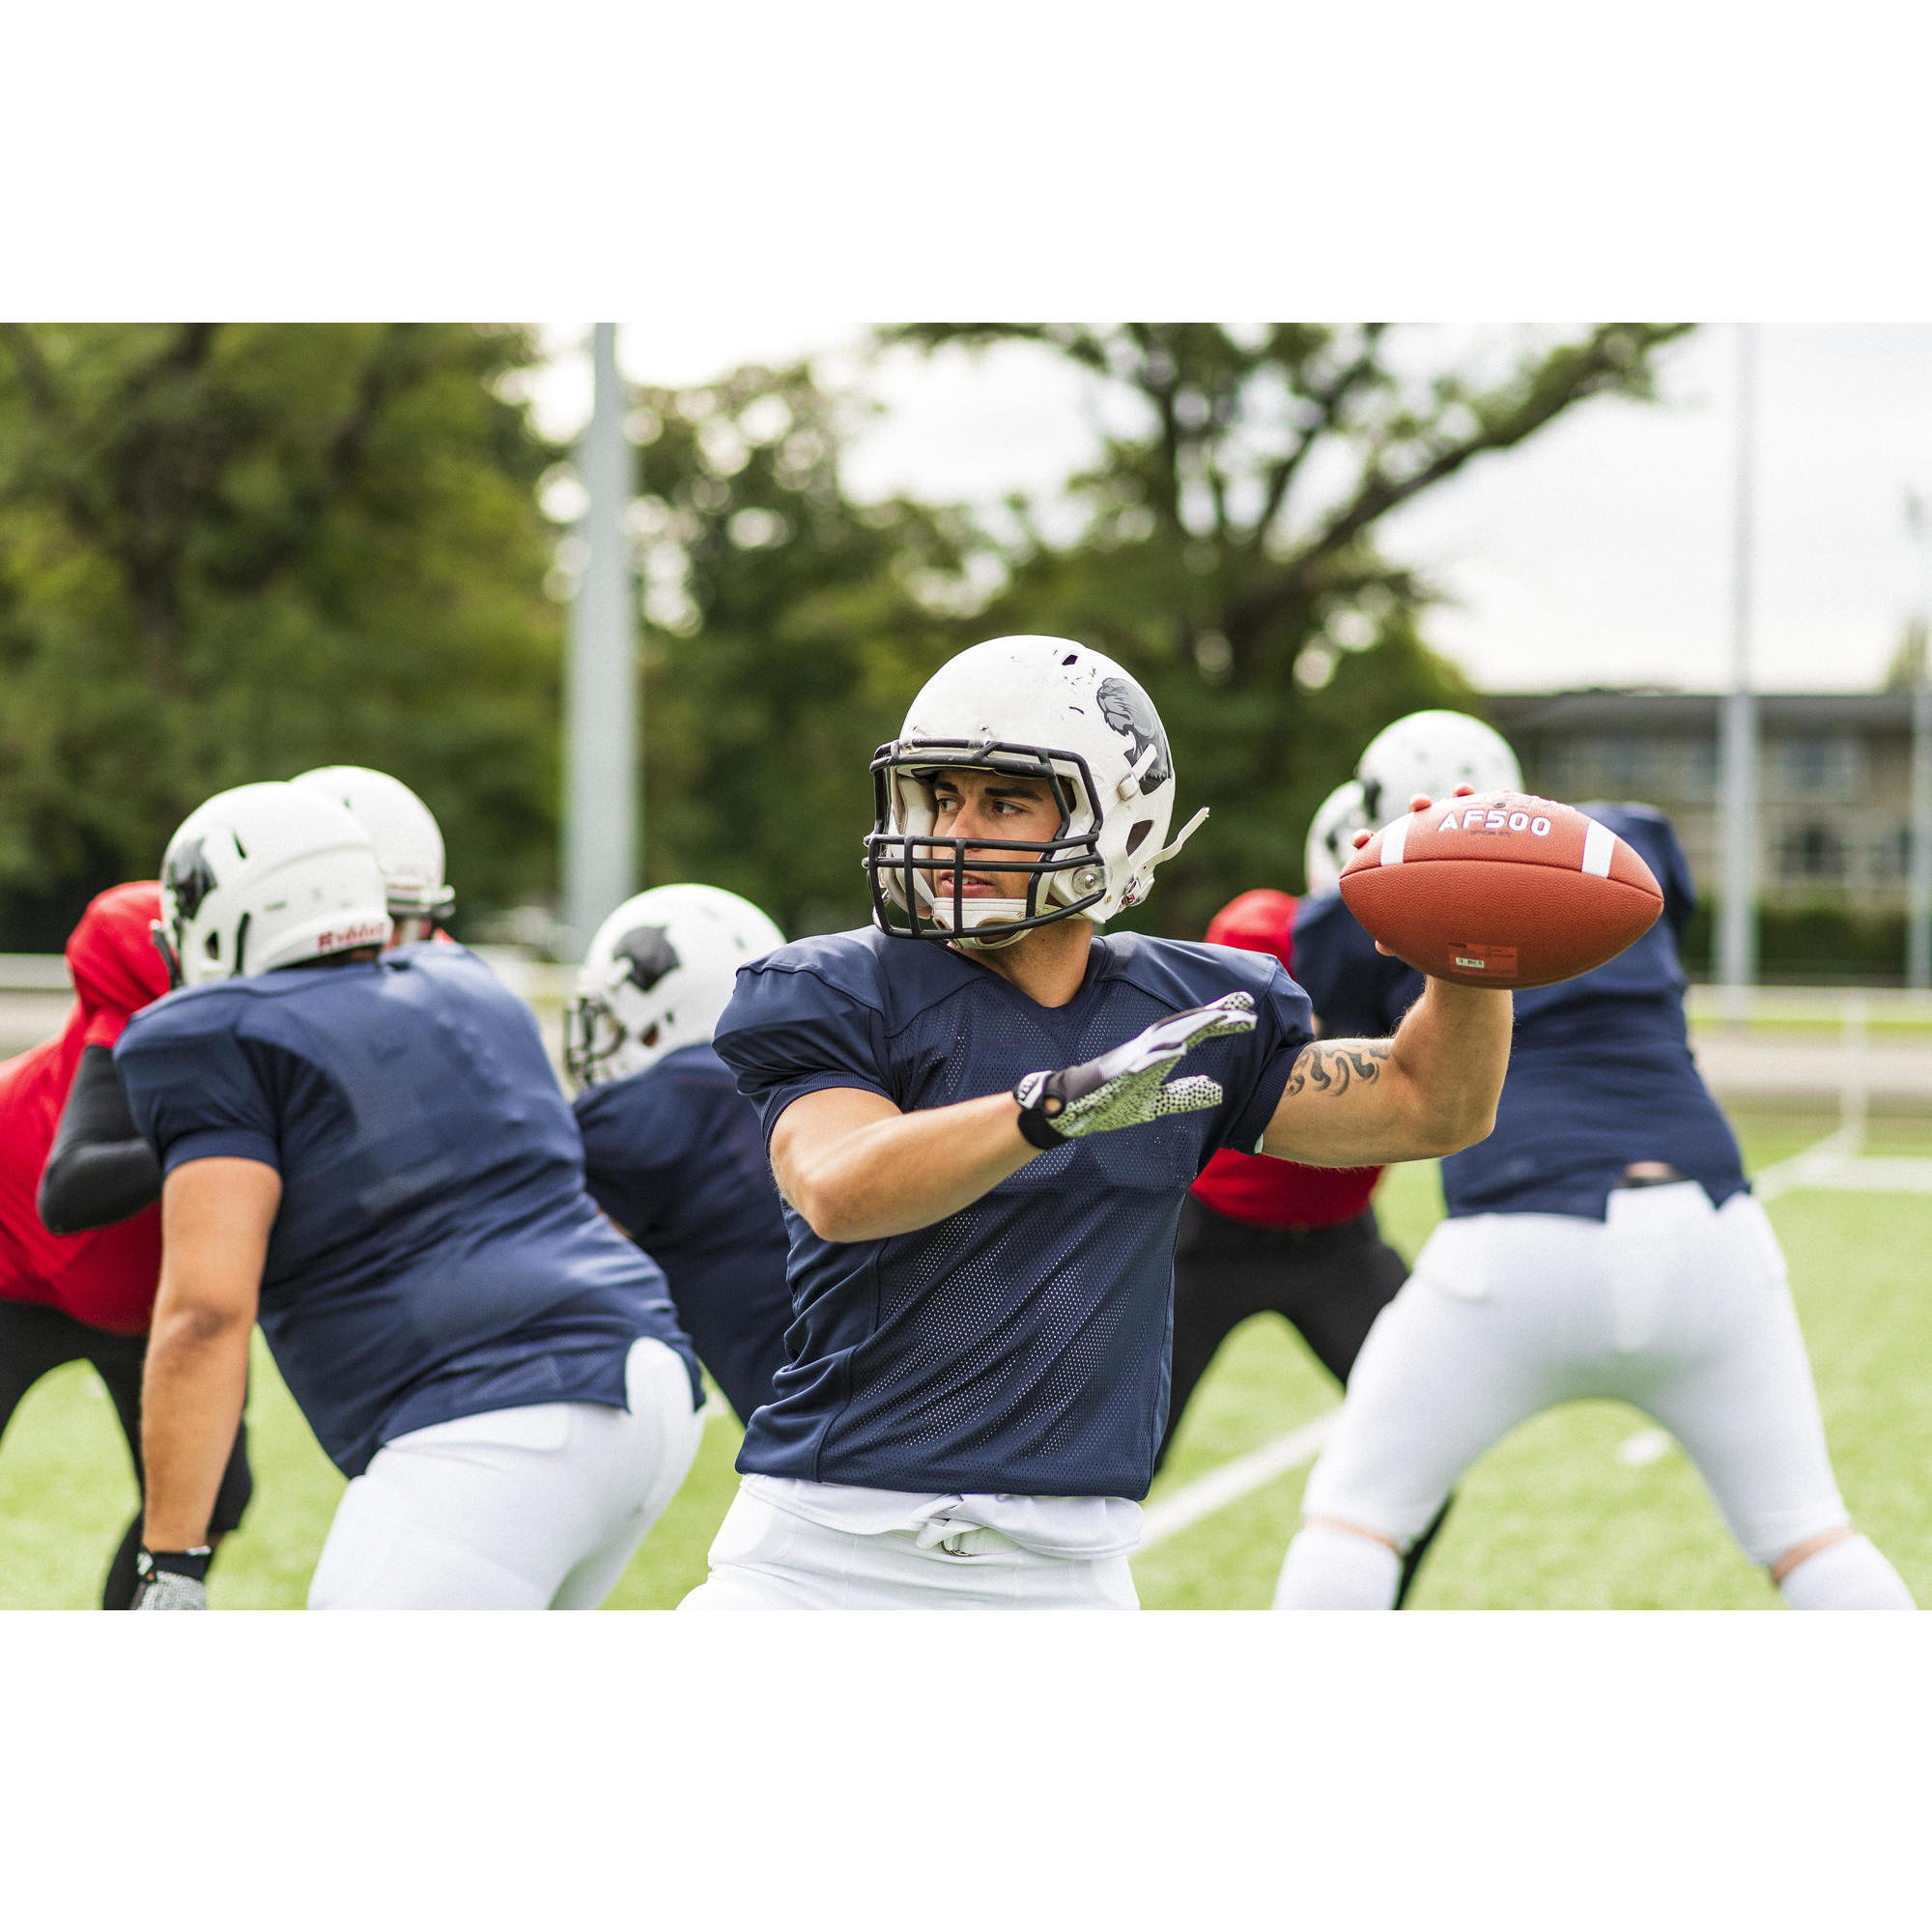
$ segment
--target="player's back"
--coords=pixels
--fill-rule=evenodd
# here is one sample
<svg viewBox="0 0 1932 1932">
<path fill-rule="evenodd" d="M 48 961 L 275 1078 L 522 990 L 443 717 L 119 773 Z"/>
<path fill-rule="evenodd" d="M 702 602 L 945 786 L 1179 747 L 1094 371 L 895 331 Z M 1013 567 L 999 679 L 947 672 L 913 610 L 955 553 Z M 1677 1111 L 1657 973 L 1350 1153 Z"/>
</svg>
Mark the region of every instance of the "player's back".
<svg viewBox="0 0 1932 1932">
<path fill-rule="evenodd" d="M 664 1270 L 684 1329 L 741 1419 L 772 1399 L 774 1376 L 784 1360 L 783 1335 L 793 1314 L 786 1279 L 787 1233 L 756 1110 L 738 1092 L 734 1078 L 709 1044 L 692 1044 L 629 1076 L 587 1088 L 573 1103 L 584 1149 L 586 1184 L 597 1203 Z"/>
<path fill-rule="evenodd" d="M 622 1406 L 621 1346 L 643 1334 L 684 1347 L 658 1270 L 606 1223 L 583 1189 L 581 1142 L 529 1012 L 464 948 L 426 942 L 365 963 L 304 967 L 186 989 L 136 1017 L 117 1053 L 134 1117 L 170 1170 L 187 1160 L 227 1154 L 263 1160 L 280 1170 L 283 1190 L 263 1273 L 260 1321 L 282 1372 L 326 1449 L 352 1475 L 388 1436 L 458 1414 L 585 1395 L 609 1382 Z"/>
<path fill-rule="evenodd" d="M 1689 869 L 1667 818 L 1648 806 L 1599 803 L 1578 808 L 1637 848 L 1664 890 L 1665 912 L 1640 940 L 1606 964 L 1569 981 L 1517 992 L 1510 1066 L 1491 1137 L 1442 1162 L 1445 1202 L 1452 1216 L 1488 1211 L 1541 1211 L 1603 1216 L 1609 1187 L 1626 1167 L 1638 1161 L 1661 1161 L 1700 1181 L 1719 1204 L 1745 1186 L 1736 1138 L 1696 1070 L 1682 1002 L 1687 985 L 1679 950 L 1696 901 Z M 1422 976 L 1377 950 L 1336 893 L 1305 902 L 1294 927 L 1295 971 L 1330 1037 L 1391 1033 L 1421 991 Z"/>
</svg>

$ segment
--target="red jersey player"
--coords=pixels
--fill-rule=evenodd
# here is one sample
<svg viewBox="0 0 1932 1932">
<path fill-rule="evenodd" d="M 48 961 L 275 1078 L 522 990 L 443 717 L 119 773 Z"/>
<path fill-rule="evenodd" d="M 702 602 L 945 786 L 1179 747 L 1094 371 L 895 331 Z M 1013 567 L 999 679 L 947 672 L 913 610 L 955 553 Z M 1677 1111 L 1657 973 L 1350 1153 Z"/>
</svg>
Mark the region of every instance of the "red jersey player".
<svg viewBox="0 0 1932 1932">
<path fill-rule="evenodd" d="M 160 909 L 157 885 L 141 882 L 115 887 L 92 901 L 65 949 L 76 999 L 62 1034 L 0 1066 L 0 1434 L 30 1388 L 48 1371 L 73 1360 L 90 1361 L 108 1389 L 141 1480 L 139 1403 L 149 1323 L 157 1289 L 161 1245 L 158 1165 L 128 1119 L 111 1051 L 132 1013 L 168 991 L 168 975 L 150 934 Z M 250 1491 L 244 1430 L 237 1436 L 213 1522 L 216 1537 L 237 1525 Z M 111 1567 L 103 1592 L 103 1608 L 128 1608 L 133 1592 L 142 1519 L 137 1511 Z M 82 1233 L 57 1232 L 108 1216 L 119 1217 Z"/>
<path fill-rule="evenodd" d="M 1215 1353 L 1236 1326 L 1259 1312 L 1278 1313 L 1295 1328 L 1322 1365 L 1344 1386 L 1372 1323 L 1406 1282 L 1408 1266 L 1381 1237 L 1370 1201 L 1382 1168 L 1318 1168 L 1225 1150 L 1213 1154 L 1183 1206 L 1177 1241 L 1172 1379 L 1167 1432 L 1158 1454 L 1164 1460 L 1180 1416 Z M 1279 891 L 1261 889 L 1243 893 L 1219 911 L 1207 928 L 1208 942 L 1272 954 L 1291 972 L 1295 898 Z M 1404 1594 L 1439 1522 L 1440 1516 L 1410 1552 L 1401 1580 Z"/>
</svg>

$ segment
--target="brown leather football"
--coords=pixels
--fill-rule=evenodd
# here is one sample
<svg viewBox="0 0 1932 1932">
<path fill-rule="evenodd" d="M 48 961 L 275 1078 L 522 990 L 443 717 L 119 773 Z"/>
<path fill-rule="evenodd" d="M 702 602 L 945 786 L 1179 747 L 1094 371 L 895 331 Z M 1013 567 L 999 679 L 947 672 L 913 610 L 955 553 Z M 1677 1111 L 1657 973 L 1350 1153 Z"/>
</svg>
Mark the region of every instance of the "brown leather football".
<svg viewBox="0 0 1932 1932">
<path fill-rule="evenodd" d="M 1363 927 L 1396 956 L 1424 974 L 1471 984 L 1522 989 L 1572 979 L 1606 962 L 1643 935 L 1662 911 L 1662 894 L 1643 858 L 1624 839 L 1568 805 L 1520 792 L 1491 791 L 1407 813 L 1376 833 L 1341 874 L 1341 895 Z"/>
</svg>

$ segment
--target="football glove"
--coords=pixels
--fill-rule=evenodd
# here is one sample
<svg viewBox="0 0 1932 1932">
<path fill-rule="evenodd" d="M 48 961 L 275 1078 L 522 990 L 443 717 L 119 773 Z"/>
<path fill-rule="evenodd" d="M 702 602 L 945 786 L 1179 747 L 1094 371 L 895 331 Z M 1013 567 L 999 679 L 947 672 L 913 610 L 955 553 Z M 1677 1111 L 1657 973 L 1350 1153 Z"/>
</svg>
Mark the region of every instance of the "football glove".
<svg viewBox="0 0 1932 1932">
<path fill-rule="evenodd" d="M 1217 1107 L 1225 1096 L 1221 1084 L 1206 1074 L 1169 1081 L 1165 1076 L 1185 1052 L 1204 1040 L 1250 1031 L 1256 1023 L 1252 996 L 1236 991 L 1205 1006 L 1178 1012 L 1088 1063 L 1057 1071 L 1036 1071 L 1025 1076 L 1012 1091 L 1021 1110 L 1018 1123 L 1023 1137 L 1036 1148 L 1052 1149 L 1069 1139 L 1139 1125 L 1173 1114 Z"/>
<path fill-rule="evenodd" d="M 137 1582 L 131 1609 L 147 1611 L 185 1610 L 206 1611 L 208 1605 L 205 1579 L 213 1551 L 207 1546 L 190 1550 L 153 1552 L 143 1548 L 136 1558 Z"/>
</svg>

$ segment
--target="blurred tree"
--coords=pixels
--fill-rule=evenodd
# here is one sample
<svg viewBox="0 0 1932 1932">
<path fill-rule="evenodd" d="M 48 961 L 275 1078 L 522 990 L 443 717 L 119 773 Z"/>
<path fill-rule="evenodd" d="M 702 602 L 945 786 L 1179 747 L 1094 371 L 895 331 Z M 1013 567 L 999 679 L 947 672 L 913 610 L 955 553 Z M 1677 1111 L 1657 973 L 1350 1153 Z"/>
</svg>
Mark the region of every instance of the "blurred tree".
<svg viewBox="0 0 1932 1932">
<path fill-rule="evenodd" d="M 468 904 L 502 903 L 544 886 L 554 869 L 561 613 L 543 589 L 555 540 L 537 504 L 535 483 L 556 454 L 531 435 L 515 384 L 536 351 L 527 331 L 449 325 L 13 326 L 0 330 L 0 946 L 57 946 L 89 892 L 121 877 L 153 874 L 173 826 L 213 790 L 326 762 L 365 762 L 393 772 L 420 791 L 443 824 L 453 878 Z"/>
<path fill-rule="evenodd" d="M 1572 340 L 1538 340 L 1488 375 L 1416 369 L 1424 348 L 1382 326 L 1132 324 L 1117 326 L 970 324 L 917 326 L 886 331 L 882 340 L 937 348 L 1024 340 L 1066 358 L 1097 382 L 1100 460 L 1067 486 L 1081 525 L 1071 538 L 1047 534 L 1037 506 L 1009 504 L 1006 586 L 980 612 L 980 635 L 1025 630 L 1073 636 L 1117 657 L 1148 684 L 1174 742 L 1183 812 L 1207 802 L 1215 814 L 1150 904 L 1145 923 L 1164 931 L 1199 931 L 1217 903 L 1250 885 L 1300 886 L 1304 831 L 1323 795 L 1349 776 L 1367 738 L 1392 718 L 1430 704 L 1482 710 L 1463 675 L 1425 646 L 1419 624 L 1435 592 L 1413 572 L 1382 556 L 1374 535 L 1388 515 L 1487 454 L 1513 448 L 1583 401 L 1604 394 L 1649 398 L 1654 357 L 1685 326 L 1602 325 Z"/>
<path fill-rule="evenodd" d="M 960 623 L 973 601 L 966 574 L 986 544 L 962 514 L 897 501 L 853 504 L 840 487 L 839 455 L 864 405 L 818 388 L 807 369 L 744 367 L 697 389 L 639 388 L 630 429 L 639 447 L 640 493 L 630 513 L 645 604 L 646 865 L 650 883 L 696 878 L 746 894 L 794 935 L 847 926 L 870 917 L 859 861 L 872 808 L 867 767 L 873 747 L 895 734 L 911 697 L 935 667 L 973 637 Z"/>
</svg>

